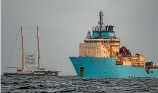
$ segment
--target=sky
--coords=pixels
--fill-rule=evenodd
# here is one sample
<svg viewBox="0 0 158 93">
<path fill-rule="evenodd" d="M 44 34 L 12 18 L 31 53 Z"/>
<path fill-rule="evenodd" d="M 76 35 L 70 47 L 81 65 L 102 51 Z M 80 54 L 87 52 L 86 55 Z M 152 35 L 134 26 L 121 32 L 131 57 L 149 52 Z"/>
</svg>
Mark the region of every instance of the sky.
<svg viewBox="0 0 158 93">
<path fill-rule="evenodd" d="M 104 23 L 114 25 L 117 37 L 121 38 L 121 44 L 127 47 L 133 54 L 140 53 L 146 56 L 146 61 L 158 61 L 158 44 L 157 40 L 158 30 L 158 0 L 2 0 L 1 5 L 1 59 L 1 64 L 2 68 L 1 71 L 4 72 L 13 71 L 13 69 L 7 69 L 6 66 L 21 66 L 20 35 L 19 31 L 21 26 L 23 27 L 24 41 L 24 48 L 26 53 L 36 53 L 36 26 L 39 25 L 40 51 L 41 58 L 40 63 L 49 68 L 62 71 L 59 75 L 77 75 L 70 61 L 69 56 L 78 56 L 79 52 L 79 43 L 83 42 L 86 37 L 87 31 L 97 24 L 99 19 L 99 11 L 102 10 L 104 14 Z"/>
</svg>

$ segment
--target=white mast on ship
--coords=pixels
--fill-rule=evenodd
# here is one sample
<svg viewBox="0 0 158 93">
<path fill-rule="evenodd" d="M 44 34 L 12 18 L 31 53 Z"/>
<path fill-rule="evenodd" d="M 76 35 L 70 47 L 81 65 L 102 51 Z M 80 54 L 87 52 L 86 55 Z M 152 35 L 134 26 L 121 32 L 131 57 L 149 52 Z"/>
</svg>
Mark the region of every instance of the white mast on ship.
<svg viewBox="0 0 158 93">
<path fill-rule="evenodd" d="M 39 40 L 39 35 L 38 31 L 39 29 L 37 25 L 37 43 L 38 53 L 37 51 L 38 57 L 38 70 L 40 70 L 40 62 L 39 64 L 40 58 L 40 53 Z"/>
<path fill-rule="evenodd" d="M 23 33 L 22 28 L 21 26 L 21 48 L 22 52 L 21 50 L 22 57 L 22 61 L 21 59 L 22 65 L 22 72 L 24 69 L 24 52 L 23 39 L 23 35 L 22 31 Z"/>
</svg>

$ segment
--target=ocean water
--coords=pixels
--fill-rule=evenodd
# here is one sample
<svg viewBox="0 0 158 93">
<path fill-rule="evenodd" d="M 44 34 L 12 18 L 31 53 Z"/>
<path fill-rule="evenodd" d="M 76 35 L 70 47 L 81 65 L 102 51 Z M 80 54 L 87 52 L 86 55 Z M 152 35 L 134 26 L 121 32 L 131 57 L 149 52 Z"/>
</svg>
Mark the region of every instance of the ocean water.
<svg viewBox="0 0 158 93">
<path fill-rule="evenodd" d="M 158 79 L 154 78 L 142 78 L 124 79 L 107 79 L 103 78 L 95 79 L 82 79 L 75 76 L 59 76 L 55 77 L 49 76 L 26 76 L 1 76 L 1 93 L 158 93 Z"/>
</svg>

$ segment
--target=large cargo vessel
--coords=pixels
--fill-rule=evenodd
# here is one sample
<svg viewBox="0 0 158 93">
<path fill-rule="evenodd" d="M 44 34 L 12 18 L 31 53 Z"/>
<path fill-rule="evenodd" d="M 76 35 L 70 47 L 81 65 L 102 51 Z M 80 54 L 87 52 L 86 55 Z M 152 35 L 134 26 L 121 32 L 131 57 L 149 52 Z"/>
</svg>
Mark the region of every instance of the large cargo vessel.
<svg viewBox="0 0 158 93">
<path fill-rule="evenodd" d="M 145 56 L 141 54 L 137 53 L 135 54 L 131 54 L 130 50 L 128 49 L 124 46 L 120 46 L 120 40 L 116 35 L 114 29 L 113 31 L 114 26 L 112 25 L 107 25 L 105 26 L 103 22 L 103 13 L 101 10 L 99 13 L 99 21 L 97 26 L 93 27 L 92 28 L 92 34 L 91 36 L 91 31 L 88 31 L 86 39 L 85 38 L 84 43 L 80 43 L 79 46 L 79 56 L 77 57 L 69 57 L 74 67 L 77 74 L 77 76 L 87 78 L 124 78 L 143 77 L 151 77 L 158 78 L 158 62 L 146 62 Z"/>
<path fill-rule="evenodd" d="M 39 33 L 38 29 L 39 29 L 37 26 L 37 59 L 38 67 L 29 67 L 26 65 L 34 65 L 36 63 L 35 59 L 36 61 L 36 56 L 35 58 L 36 53 L 29 55 L 31 54 L 26 54 L 26 51 L 24 54 L 24 50 L 23 37 L 23 31 L 21 26 L 20 36 L 21 34 L 21 55 L 22 53 L 21 58 L 22 56 L 21 61 L 21 67 L 6 67 L 9 68 L 17 68 L 17 72 L 13 73 L 7 72 L 6 71 L 3 75 L 9 76 L 7 75 L 13 75 L 28 76 L 58 76 L 58 74 L 60 71 L 53 70 L 45 68 L 40 65 L 40 54 L 39 39 Z"/>
</svg>

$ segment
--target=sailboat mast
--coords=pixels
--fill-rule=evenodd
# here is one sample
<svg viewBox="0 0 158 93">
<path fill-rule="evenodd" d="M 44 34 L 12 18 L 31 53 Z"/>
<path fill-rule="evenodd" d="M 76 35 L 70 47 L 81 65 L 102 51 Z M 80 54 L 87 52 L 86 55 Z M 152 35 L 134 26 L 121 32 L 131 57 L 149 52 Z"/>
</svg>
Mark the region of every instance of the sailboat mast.
<svg viewBox="0 0 158 93">
<path fill-rule="evenodd" d="M 22 54 L 21 52 L 22 56 L 22 61 L 21 59 L 22 65 L 22 71 L 24 68 L 24 52 L 23 39 L 23 35 L 22 31 L 23 33 L 22 28 L 21 26 L 21 46 L 22 52 L 21 50 Z"/>
<path fill-rule="evenodd" d="M 37 42 L 38 54 L 38 70 L 40 70 L 40 63 L 39 62 L 40 58 L 40 54 L 39 41 L 39 35 L 38 31 L 39 29 L 37 25 Z"/>
</svg>

